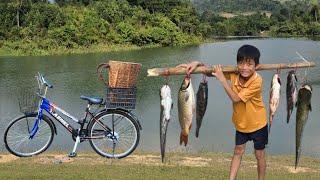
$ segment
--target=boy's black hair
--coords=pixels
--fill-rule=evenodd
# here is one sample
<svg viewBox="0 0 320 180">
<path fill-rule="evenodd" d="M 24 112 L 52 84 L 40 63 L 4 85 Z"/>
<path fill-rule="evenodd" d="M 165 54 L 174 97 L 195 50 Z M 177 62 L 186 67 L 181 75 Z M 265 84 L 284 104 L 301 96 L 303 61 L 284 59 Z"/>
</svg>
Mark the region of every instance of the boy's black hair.
<svg viewBox="0 0 320 180">
<path fill-rule="evenodd" d="M 255 65 L 258 65 L 259 63 L 260 53 L 258 49 L 254 46 L 250 45 L 244 45 L 240 47 L 237 54 L 237 63 L 238 63 L 244 60 L 249 59 L 253 59 L 255 61 Z"/>
</svg>

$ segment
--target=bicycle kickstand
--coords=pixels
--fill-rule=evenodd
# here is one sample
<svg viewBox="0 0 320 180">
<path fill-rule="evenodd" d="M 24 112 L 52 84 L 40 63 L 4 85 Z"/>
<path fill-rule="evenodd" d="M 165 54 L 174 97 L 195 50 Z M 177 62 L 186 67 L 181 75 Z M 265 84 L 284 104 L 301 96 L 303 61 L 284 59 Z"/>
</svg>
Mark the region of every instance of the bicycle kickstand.
<svg viewBox="0 0 320 180">
<path fill-rule="evenodd" d="M 77 147 L 80 142 L 80 135 L 79 137 L 80 132 L 78 132 L 78 134 L 76 138 L 76 139 L 72 152 L 70 152 L 68 156 L 72 158 L 72 157 L 76 157 L 77 155 L 76 151 Z"/>
</svg>

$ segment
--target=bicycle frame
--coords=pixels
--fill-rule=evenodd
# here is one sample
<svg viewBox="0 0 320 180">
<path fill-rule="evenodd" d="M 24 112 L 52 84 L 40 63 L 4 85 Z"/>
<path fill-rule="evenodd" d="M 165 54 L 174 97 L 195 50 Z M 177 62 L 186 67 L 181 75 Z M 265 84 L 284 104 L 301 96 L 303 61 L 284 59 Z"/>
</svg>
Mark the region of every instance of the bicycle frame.
<svg viewBox="0 0 320 180">
<path fill-rule="evenodd" d="M 56 105 L 52 103 L 46 98 L 46 94 L 48 86 L 50 86 L 40 73 L 39 72 L 37 77 L 36 75 L 37 81 L 38 79 L 39 91 L 38 96 L 41 97 L 41 101 L 39 104 L 38 113 L 32 129 L 30 133 L 30 137 L 28 138 L 32 139 L 34 137 L 38 130 L 41 119 L 42 119 L 43 111 L 44 110 L 50 115 L 53 117 L 65 127 L 72 135 L 76 136 L 78 135 L 80 130 L 82 130 L 86 119 L 87 119 L 88 113 L 95 121 L 94 115 L 89 110 L 90 108 L 88 104 L 86 111 L 85 116 L 82 122 L 78 119 L 71 115 L 61 108 Z M 78 131 L 68 123 L 65 119 L 60 116 L 57 112 L 58 112 L 64 115 L 75 122 L 81 125 L 81 127 Z M 110 132 L 112 131 L 109 127 L 105 126 L 102 122 L 98 122 L 106 131 Z M 44 86 L 44 91 L 43 96 L 41 93 Z M 85 137 L 85 139 L 90 139 L 90 137 Z M 98 138 L 100 137 L 96 137 L 94 138 Z"/>
</svg>

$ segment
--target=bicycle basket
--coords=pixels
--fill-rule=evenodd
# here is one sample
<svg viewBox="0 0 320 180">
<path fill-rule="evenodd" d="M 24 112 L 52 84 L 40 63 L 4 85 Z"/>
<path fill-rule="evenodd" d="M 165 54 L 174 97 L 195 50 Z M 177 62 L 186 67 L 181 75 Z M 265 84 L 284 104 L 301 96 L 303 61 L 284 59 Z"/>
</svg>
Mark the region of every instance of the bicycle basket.
<svg viewBox="0 0 320 180">
<path fill-rule="evenodd" d="M 141 64 L 137 63 L 128 62 L 116 61 L 111 61 L 111 60 L 107 63 L 103 63 L 99 65 L 98 64 L 97 70 L 99 78 L 108 86 L 113 88 L 117 87 L 118 88 L 127 88 L 135 86 L 137 79 L 139 73 L 141 68 Z M 107 82 L 107 80 L 103 78 L 102 71 L 104 68 L 109 70 L 108 76 L 109 78 Z"/>
<path fill-rule="evenodd" d="M 19 93 L 18 98 L 19 106 L 21 114 L 22 113 L 27 114 L 31 113 L 36 112 L 37 109 L 39 104 L 40 97 L 36 95 L 36 93 L 29 90 L 23 90 Z"/>
<path fill-rule="evenodd" d="M 118 108 L 131 109 L 135 109 L 136 99 L 136 95 L 137 89 L 136 87 L 126 88 L 117 88 L 107 87 L 106 100 L 106 108 L 113 109 Z"/>
</svg>

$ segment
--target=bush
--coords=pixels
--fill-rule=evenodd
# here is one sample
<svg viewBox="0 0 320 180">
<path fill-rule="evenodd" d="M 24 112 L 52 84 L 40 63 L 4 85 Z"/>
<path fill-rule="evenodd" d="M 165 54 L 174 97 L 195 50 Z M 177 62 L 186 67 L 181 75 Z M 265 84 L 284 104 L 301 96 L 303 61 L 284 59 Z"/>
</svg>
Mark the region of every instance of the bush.
<svg viewBox="0 0 320 180">
<path fill-rule="evenodd" d="M 60 8 L 56 5 L 52 4 L 36 3 L 37 4 L 33 4 L 31 9 L 28 13 L 26 17 L 26 25 L 28 26 L 32 26 L 36 28 L 44 28 L 46 29 L 60 27 L 65 25 L 65 21 L 66 17 L 62 12 Z"/>
<path fill-rule="evenodd" d="M 48 31 L 49 38 L 54 40 L 55 41 L 61 46 L 63 46 L 67 48 L 72 48 L 77 47 L 76 40 L 77 42 L 77 36 L 76 38 L 77 31 L 76 27 L 72 25 L 67 25 L 65 26 L 51 30 Z"/>
<path fill-rule="evenodd" d="M 132 42 L 136 32 L 135 28 L 129 23 L 127 22 L 120 22 L 116 27 L 116 32 L 120 35 L 121 39 L 121 42 Z"/>
</svg>

